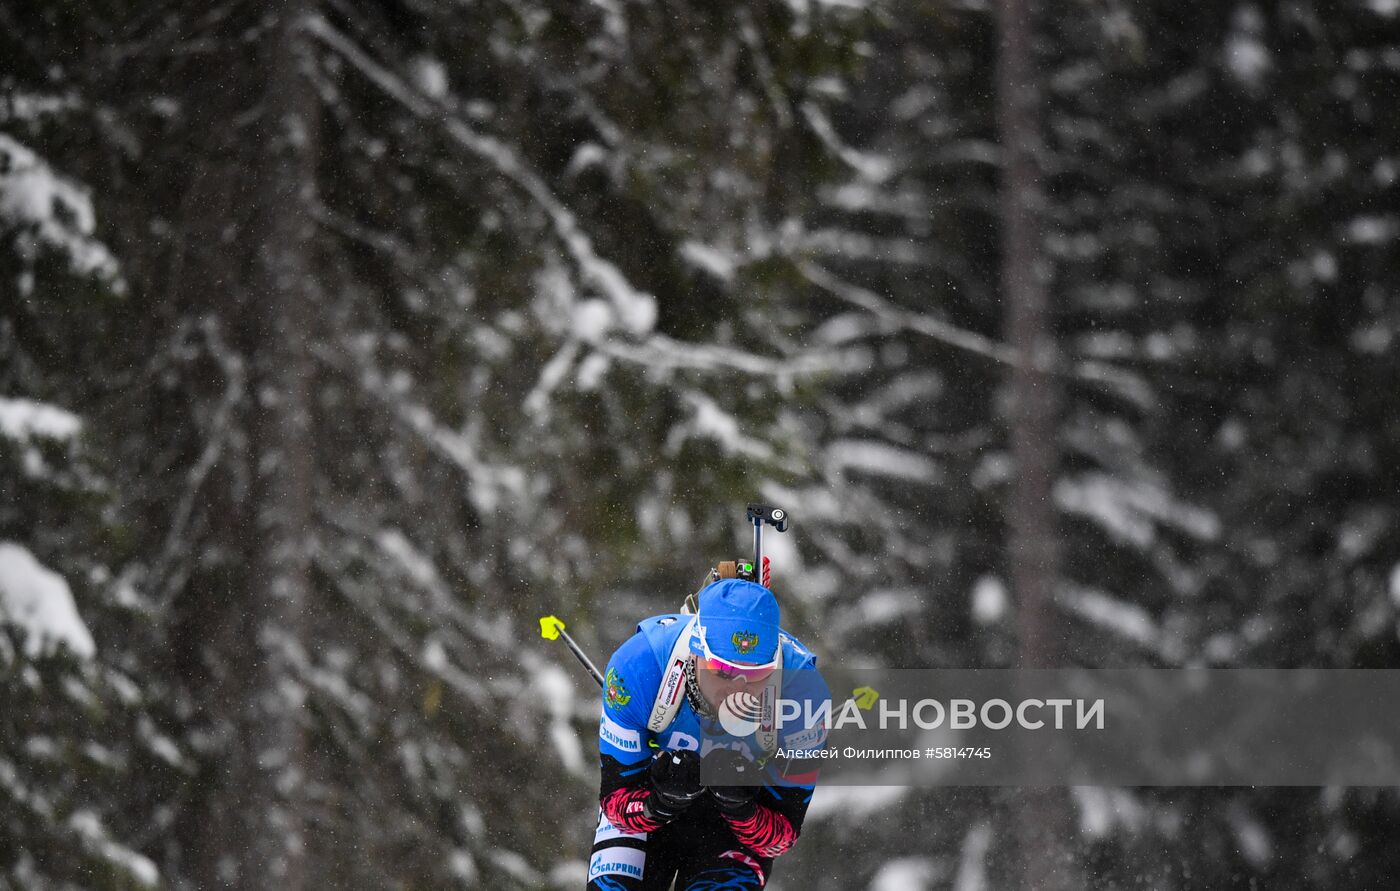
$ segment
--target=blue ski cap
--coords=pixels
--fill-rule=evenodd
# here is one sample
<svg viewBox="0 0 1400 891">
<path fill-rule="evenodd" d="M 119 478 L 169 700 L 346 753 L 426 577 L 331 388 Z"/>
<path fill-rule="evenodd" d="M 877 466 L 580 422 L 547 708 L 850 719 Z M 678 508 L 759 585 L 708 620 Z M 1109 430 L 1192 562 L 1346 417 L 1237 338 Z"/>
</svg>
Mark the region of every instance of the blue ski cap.
<svg viewBox="0 0 1400 891">
<path fill-rule="evenodd" d="M 698 597 L 698 625 L 704 629 L 705 641 L 713 655 L 728 662 L 761 665 L 772 661 L 777 651 L 780 615 L 778 603 L 770 590 L 758 583 L 741 579 L 726 579 L 714 583 L 701 590 Z M 698 633 L 691 641 L 692 652 L 703 655 Z"/>
</svg>

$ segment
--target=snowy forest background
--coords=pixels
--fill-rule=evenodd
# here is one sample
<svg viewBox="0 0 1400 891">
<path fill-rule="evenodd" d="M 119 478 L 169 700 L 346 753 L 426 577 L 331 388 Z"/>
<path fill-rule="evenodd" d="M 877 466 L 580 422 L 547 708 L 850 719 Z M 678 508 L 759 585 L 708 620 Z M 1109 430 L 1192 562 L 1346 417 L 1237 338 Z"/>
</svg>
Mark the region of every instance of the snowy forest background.
<svg viewBox="0 0 1400 891">
<path fill-rule="evenodd" d="M 786 624 L 826 660 L 909 666 L 1400 666 L 1400 412 L 1395 404 L 1400 345 L 1400 5 L 1394 0 L 1243 2 L 1076 0 L 1018 16 L 1015 0 L 769 0 L 740 4 L 663 0 L 222 0 L 26 2 L 0 4 L 0 745 L 0 889 L 581 888 L 595 813 L 597 690 L 563 647 L 539 640 L 537 617 L 553 612 L 601 660 L 645 617 L 674 608 L 714 561 L 744 554 L 743 504 L 760 496 L 791 510 L 794 531 L 769 537 Z M 1382 888 L 1400 879 L 1400 802 L 1392 789 L 999 789 L 820 789 L 800 843 L 777 866 L 772 888 Z"/>
</svg>

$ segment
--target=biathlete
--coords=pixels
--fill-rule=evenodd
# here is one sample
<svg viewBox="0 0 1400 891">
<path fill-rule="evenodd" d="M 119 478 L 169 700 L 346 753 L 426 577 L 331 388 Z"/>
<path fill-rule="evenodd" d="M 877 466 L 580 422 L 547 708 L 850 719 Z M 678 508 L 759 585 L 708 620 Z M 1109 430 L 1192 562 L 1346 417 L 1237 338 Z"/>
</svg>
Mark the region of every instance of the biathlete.
<svg viewBox="0 0 1400 891">
<path fill-rule="evenodd" d="M 774 859 L 791 849 L 797 839 L 817 781 L 816 760 L 783 756 L 823 745 L 827 733 L 817 706 L 830 698 L 812 652 L 780 627 L 780 606 L 768 588 L 752 579 L 730 578 L 710 582 L 698 593 L 694 614 L 674 613 L 647 618 L 612 656 L 605 672 L 599 743 L 601 766 L 600 810 L 586 886 L 594 891 L 667 891 L 674 880 L 677 891 L 763 888 L 771 875 Z"/>
</svg>

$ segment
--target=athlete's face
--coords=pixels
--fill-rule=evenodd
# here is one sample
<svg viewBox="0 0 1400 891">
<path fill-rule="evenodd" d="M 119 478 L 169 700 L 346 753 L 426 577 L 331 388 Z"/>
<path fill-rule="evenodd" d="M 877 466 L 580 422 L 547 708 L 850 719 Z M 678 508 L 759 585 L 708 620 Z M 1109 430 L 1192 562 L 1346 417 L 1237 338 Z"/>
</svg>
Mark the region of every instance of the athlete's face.
<svg viewBox="0 0 1400 891">
<path fill-rule="evenodd" d="M 741 690 L 747 690 L 758 685 L 747 680 L 741 676 L 730 679 L 722 678 L 717 672 L 699 668 L 696 672 L 696 679 L 701 694 L 711 708 L 717 710 L 722 702 L 729 696 Z"/>
</svg>

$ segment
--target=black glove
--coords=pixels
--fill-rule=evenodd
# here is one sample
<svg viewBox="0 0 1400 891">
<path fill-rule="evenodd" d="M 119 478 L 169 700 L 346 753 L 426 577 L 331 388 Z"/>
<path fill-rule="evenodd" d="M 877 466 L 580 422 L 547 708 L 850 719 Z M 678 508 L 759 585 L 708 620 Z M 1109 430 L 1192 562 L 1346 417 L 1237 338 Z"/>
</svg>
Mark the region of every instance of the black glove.
<svg viewBox="0 0 1400 891">
<path fill-rule="evenodd" d="M 700 758 L 696 752 L 690 750 L 660 751 L 653 759 L 649 769 L 648 778 L 652 791 L 646 802 L 647 817 L 663 822 L 669 822 L 696 801 L 705 791 L 700 782 Z"/>
<path fill-rule="evenodd" d="M 744 784 L 754 782 L 758 774 L 758 767 L 745 756 L 732 749 L 712 749 L 705 757 L 703 765 L 705 777 L 712 782 L 707 788 L 709 794 L 724 815 L 741 819 L 751 816 L 756 806 L 754 802 L 755 786 Z"/>
</svg>

